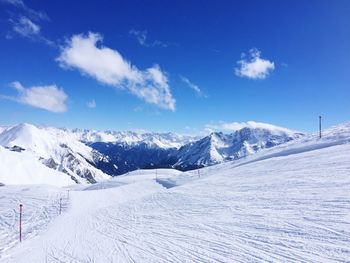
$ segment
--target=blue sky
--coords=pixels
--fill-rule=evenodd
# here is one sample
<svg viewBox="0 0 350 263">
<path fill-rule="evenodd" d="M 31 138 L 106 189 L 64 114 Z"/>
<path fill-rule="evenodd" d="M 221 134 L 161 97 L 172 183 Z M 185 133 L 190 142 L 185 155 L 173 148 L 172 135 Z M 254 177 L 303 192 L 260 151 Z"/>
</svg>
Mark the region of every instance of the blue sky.
<svg viewBox="0 0 350 263">
<path fill-rule="evenodd" d="M 325 127 L 350 120 L 350 73 L 349 69 L 350 47 L 350 1 L 148 1 L 50 1 L 0 0 L 0 73 L 0 123 L 4 125 L 25 122 L 61 127 L 123 130 L 172 131 L 182 133 L 200 133 L 210 128 L 223 129 L 236 122 L 256 121 L 269 123 L 302 131 L 313 131 L 317 129 L 318 116 L 323 114 Z"/>
</svg>

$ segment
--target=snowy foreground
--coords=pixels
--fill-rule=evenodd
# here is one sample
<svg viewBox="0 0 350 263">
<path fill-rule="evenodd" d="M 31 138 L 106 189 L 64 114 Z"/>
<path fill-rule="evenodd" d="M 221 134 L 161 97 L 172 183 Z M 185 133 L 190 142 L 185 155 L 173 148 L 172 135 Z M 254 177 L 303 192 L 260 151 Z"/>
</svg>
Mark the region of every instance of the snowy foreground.
<svg viewBox="0 0 350 263">
<path fill-rule="evenodd" d="M 186 173 L 169 170 L 138 171 L 93 185 L 80 185 L 67 188 L 59 188 L 41 185 L 23 186 L 0 186 L 0 262 L 266 262 L 350 262 L 350 126 L 345 129 L 330 130 L 325 139 L 319 141 L 313 137 L 282 145 L 241 160 Z M 18 243 L 18 205 L 21 201 L 24 206 L 24 242 Z M 60 198 L 64 207 L 60 216 L 58 206 Z"/>
</svg>

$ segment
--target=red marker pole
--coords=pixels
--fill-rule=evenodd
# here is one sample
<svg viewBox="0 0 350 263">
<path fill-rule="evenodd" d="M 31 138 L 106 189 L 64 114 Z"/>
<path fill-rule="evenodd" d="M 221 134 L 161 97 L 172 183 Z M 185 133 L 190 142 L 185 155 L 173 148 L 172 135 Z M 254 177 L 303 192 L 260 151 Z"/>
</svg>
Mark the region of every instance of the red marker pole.
<svg viewBox="0 0 350 263">
<path fill-rule="evenodd" d="M 19 205 L 20 209 L 20 213 L 19 224 L 19 234 L 20 242 L 22 242 L 22 210 L 23 204 L 21 204 Z"/>
</svg>

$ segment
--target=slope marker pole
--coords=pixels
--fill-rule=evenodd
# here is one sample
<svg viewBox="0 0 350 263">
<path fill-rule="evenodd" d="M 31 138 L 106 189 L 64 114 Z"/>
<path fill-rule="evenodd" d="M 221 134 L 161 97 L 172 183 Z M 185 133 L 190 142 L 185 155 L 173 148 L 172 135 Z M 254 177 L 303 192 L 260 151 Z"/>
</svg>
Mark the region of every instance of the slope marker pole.
<svg viewBox="0 0 350 263">
<path fill-rule="evenodd" d="M 319 116 L 319 137 L 321 140 L 322 136 L 322 116 Z"/>
<path fill-rule="evenodd" d="M 20 211 L 19 226 L 19 237 L 21 243 L 22 241 L 22 210 L 23 204 L 21 204 L 19 205 Z"/>
</svg>

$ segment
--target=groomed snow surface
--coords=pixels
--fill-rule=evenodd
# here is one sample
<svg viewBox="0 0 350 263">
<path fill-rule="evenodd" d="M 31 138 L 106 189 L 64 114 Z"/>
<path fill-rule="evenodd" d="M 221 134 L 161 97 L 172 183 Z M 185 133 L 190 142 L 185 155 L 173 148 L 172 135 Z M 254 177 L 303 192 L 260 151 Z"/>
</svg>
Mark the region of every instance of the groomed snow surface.
<svg viewBox="0 0 350 263">
<path fill-rule="evenodd" d="M 267 150 L 240 160 L 185 173 L 172 170 L 141 170 L 92 185 L 76 185 L 69 188 L 60 188 L 45 186 L 0 186 L 0 262 L 190 262 L 350 262 L 350 124 L 329 130 L 322 141 L 312 136 Z M 18 242 L 18 203 L 24 204 L 24 239 L 22 243 Z M 62 214 L 58 213 L 58 199 L 65 204 Z"/>
</svg>

